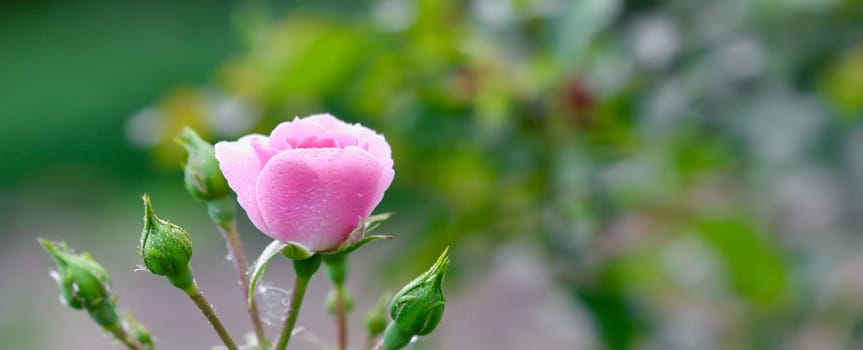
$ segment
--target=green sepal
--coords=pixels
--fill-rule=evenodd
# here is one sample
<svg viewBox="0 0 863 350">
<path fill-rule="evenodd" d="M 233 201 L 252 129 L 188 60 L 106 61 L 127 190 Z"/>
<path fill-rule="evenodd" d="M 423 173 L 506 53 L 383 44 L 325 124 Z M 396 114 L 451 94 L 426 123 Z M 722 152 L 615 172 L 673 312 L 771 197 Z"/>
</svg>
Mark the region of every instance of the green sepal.
<svg viewBox="0 0 863 350">
<path fill-rule="evenodd" d="M 370 242 L 378 240 L 387 239 L 392 239 L 393 237 L 389 235 L 372 235 L 363 237 L 354 243 L 350 245 L 345 246 L 333 252 L 322 252 L 322 254 L 329 255 L 339 255 L 343 256 L 349 254 L 357 249 Z"/>
<path fill-rule="evenodd" d="M 336 255 L 346 255 L 366 244 L 373 241 L 383 239 L 391 239 L 393 236 L 385 235 L 374 235 L 368 236 L 366 235 L 380 226 L 380 223 L 392 217 L 395 213 L 391 212 L 379 214 L 370 216 L 362 221 L 350 234 L 348 238 L 339 247 L 334 250 L 320 253 L 331 256 Z"/>
<path fill-rule="evenodd" d="M 312 257 L 315 253 L 303 246 L 289 241 L 281 251 L 282 255 L 292 260 L 304 260 Z"/>
<path fill-rule="evenodd" d="M 256 287 L 267 268 L 269 261 L 275 256 L 281 253 L 281 251 L 288 245 L 284 243 L 274 239 L 260 254 L 251 267 L 248 273 L 250 282 L 249 283 L 248 298 L 247 302 L 250 306 L 254 299 Z"/>
<path fill-rule="evenodd" d="M 315 253 L 300 245 L 295 243 L 284 243 L 275 239 L 264 249 L 252 265 L 248 272 L 250 282 L 249 285 L 247 304 L 251 304 L 254 299 L 254 294 L 257 285 L 263 276 L 271 259 L 277 255 L 281 254 L 295 261 L 308 259 L 316 255 Z"/>
<path fill-rule="evenodd" d="M 367 233 L 377 228 L 381 222 L 386 220 L 393 216 L 393 212 L 373 215 L 363 220 L 357 228 L 353 230 L 346 241 L 335 250 L 326 252 L 318 252 L 318 254 L 299 244 L 291 242 L 286 243 L 276 240 L 270 243 L 261 253 L 252 265 L 248 272 L 250 283 L 247 303 L 251 304 L 254 299 L 254 292 L 258 283 L 265 272 L 269 262 L 274 256 L 280 253 L 295 262 L 308 259 L 314 256 L 325 255 L 328 259 L 337 259 L 350 253 L 362 246 L 368 243 L 376 240 L 393 238 L 392 236 L 384 235 L 374 235 L 366 236 Z"/>
</svg>

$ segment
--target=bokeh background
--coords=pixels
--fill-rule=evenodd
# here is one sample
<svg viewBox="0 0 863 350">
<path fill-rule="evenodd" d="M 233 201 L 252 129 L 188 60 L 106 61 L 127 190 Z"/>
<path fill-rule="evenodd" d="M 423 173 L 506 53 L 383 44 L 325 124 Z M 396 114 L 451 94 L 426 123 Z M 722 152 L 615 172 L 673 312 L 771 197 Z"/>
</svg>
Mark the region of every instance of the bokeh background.
<svg viewBox="0 0 863 350">
<path fill-rule="evenodd" d="M 0 3 L 0 349 L 113 349 L 85 315 L 61 306 L 48 271 L 54 266 L 34 238 L 64 239 L 80 250 L 90 251 L 112 273 L 120 304 L 152 328 L 164 349 L 206 349 L 219 342 L 192 305 L 160 278 L 135 270 L 142 211 L 139 196 L 150 192 L 158 213 L 192 231 L 198 280 L 236 336 L 248 326 L 222 242 L 208 223 L 203 206 L 182 192 L 181 149 L 171 140 L 184 125 L 192 126 L 210 140 L 232 139 L 249 132 L 266 132 L 281 121 L 324 111 L 383 132 L 394 149 L 396 179 L 378 210 L 398 212 L 380 231 L 397 236 L 354 253 L 350 283 L 358 299 L 351 330 L 354 348 L 362 341 L 361 318 L 386 289 L 394 290 L 430 264 L 443 248 L 450 245 L 454 260 L 446 287 L 449 308 L 437 333 L 415 344 L 415 349 L 839 349 L 863 347 L 863 33 L 863 2 L 852 0 L 402 0 L 257 2 L 195 1 L 12 1 Z M 328 283 L 317 277 L 299 322 L 306 330 L 296 349 L 315 349 L 314 338 L 332 339 L 333 325 L 321 305 Z M 277 324 L 291 279 L 290 264 L 276 261 L 266 277 L 267 291 L 261 295 L 269 320 Z M 244 220 L 241 225 L 248 255 L 255 256 L 268 241 Z"/>
</svg>

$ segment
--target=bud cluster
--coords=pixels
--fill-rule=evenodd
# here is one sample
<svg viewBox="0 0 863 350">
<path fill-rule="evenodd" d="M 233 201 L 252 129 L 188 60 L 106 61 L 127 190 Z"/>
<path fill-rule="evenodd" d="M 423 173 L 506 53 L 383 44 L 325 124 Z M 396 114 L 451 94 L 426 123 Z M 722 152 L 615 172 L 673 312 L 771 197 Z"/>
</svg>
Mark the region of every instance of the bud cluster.
<svg viewBox="0 0 863 350">
<path fill-rule="evenodd" d="M 140 349 L 152 349 L 154 345 L 149 330 L 127 314 L 121 319 L 115 306 L 117 297 L 112 293 L 110 277 L 102 265 L 95 261 L 89 253 L 77 254 L 63 242 L 57 243 L 40 238 L 39 242 L 52 257 L 57 265 L 57 270 L 51 275 L 55 277 L 61 292 L 61 299 L 69 308 L 86 310 L 93 320 L 106 331 L 112 333 Z M 135 341 L 127 338 L 126 327 L 131 328 Z"/>
</svg>

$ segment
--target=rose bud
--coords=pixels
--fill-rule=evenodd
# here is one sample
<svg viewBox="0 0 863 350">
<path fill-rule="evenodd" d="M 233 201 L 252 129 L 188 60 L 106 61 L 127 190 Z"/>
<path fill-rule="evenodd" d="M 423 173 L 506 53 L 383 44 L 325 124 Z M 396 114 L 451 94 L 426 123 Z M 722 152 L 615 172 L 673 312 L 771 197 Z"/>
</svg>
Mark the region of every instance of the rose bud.
<svg viewBox="0 0 863 350">
<path fill-rule="evenodd" d="M 351 233 L 377 206 L 393 179 L 394 173 L 390 147 L 382 135 L 358 124 L 348 124 L 328 114 L 320 114 L 279 124 L 268 136 L 248 135 L 234 142 L 220 142 L 215 145 L 215 155 L 228 184 L 237 194 L 239 203 L 255 226 L 273 239 L 302 246 L 312 252 L 332 251 L 348 241 Z"/>
<path fill-rule="evenodd" d="M 413 336 L 426 335 L 432 332 L 441 320 L 444 311 L 445 299 L 442 292 L 441 285 L 446 273 L 449 263 L 448 248 L 441 255 L 432 267 L 402 288 L 393 298 L 390 308 L 390 314 L 393 321 L 386 329 L 383 343 L 384 349 L 400 349 L 409 343 Z"/>
<path fill-rule="evenodd" d="M 199 136 L 193 129 L 185 127 L 175 141 L 186 149 L 188 156 L 184 169 L 184 180 L 186 189 L 194 198 L 205 201 L 210 201 L 226 197 L 232 192 L 219 168 L 218 163 L 214 155 L 214 147 Z"/>
<path fill-rule="evenodd" d="M 77 254 L 64 243 L 57 244 L 40 238 L 39 242 L 43 247 L 54 259 L 57 265 L 57 270 L 54 276 L 62 293 L 62 300 L 70 307 L 74 309 L 86 309 L 94 320 L 103 327 L 110 328 L 119 324 L 117 315 L 114 306 L 116 298 L 112 295 L 110 278 L 106 270 L 87 253 Z"/>
<path fill-rule="evenodd" d="M 180 289 L 187 290 L 193 286 L 193 280 L 189 264 L 192 253 L 192 245 L 190 235 L 182 228 L 156 216 L 152 207 L 149 196 L 145 194 L 142 198 L 145 206 L 144 226 L 139 248 L 139 255 L 145 268 L 154 274 L 167 277 L 170 282 Z"/>
</svg>

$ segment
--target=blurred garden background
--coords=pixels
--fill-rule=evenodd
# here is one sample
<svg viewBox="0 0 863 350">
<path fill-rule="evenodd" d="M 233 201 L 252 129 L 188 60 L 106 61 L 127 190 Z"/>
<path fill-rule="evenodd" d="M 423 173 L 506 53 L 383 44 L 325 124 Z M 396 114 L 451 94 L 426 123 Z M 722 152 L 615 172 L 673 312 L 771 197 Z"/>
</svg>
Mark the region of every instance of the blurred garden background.
<svg viewBox="0 0 863 350">
<path fill-rule="evenodd" d="M 61 306 L 48 272 L 54 265 L 35 238 L 63 239 L 78 250 L 89 251 L 111 272 L 121 308 L 130 309 L 153 330 L 163 349 L 208 349 L 219 342 L 195 308 L 160 278 L 136 270 L 142 211 L 139 195 L 150 192 L 158 214 L 189 229 L 196 247 L 192 262 L 202 287 L 236 336 L 249 327 L 221 239 L 208 222 L 204 207 L 184 193 L 180 165 L 185 153 L 172 139 L 187 124 L 212 141 L 268 130 L 281 121 L 324 111 L 382 132 L 393 147 L 396 178 L 378 210 L 398 213 L 380 229 L 396 239 L 372 244 L 352 256 L 350 284 L 358 298 L 351 329 L 354 347 L 362 340 L 361 318 L 386 288 L 396 289 L 431 263 L 446 245 L 454 259 L 446 285 L 448 309 L 437 332 L 415 344 L 415 349 L 842 349 L 863 348 L 863 2 L 854 0 L 549 0 L 182 1 L 11 1 L 0 4 L 0 349 L 113 349 L 85 314 Z M 314 338 L 332 339 L 333 326 L 322 305 L 328 282 L 316 277 L 299 322 L 306 330 L 296 349 L 314 349 Z M 289 263 L 276 262 L 266 277 L 271 290 L 262 297 L 273 321 L 280 315 L 291 275 Z M 268 241 L 246 221 L 240 226 L 248 255 L 255 256 Z"/>
</svg>

